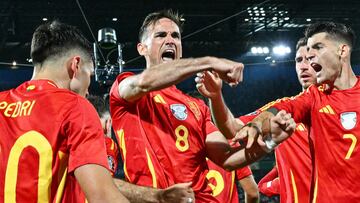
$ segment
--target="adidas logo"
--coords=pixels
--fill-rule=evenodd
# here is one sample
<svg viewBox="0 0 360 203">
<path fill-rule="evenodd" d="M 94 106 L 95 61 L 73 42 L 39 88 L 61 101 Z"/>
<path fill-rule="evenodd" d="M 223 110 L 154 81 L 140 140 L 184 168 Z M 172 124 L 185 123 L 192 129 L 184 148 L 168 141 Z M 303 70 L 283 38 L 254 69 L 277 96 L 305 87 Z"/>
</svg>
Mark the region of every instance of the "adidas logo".
<svg viewBox="0 0 360 203">
<path fill-rule="evenodd" d="M 156 94 L 153 98 L 156 103 L 159 103 L 166 104 L 165 100 L 163 98 L 160 94 Z"/>
<path fill-rule="evenodd" d="M 335 114 L 334 110 L 332 109 L 330 105 L 326 105 L 326 106 L 321 108 L 319 111 L 319 112 L 333 115 Z"/>
</svg>

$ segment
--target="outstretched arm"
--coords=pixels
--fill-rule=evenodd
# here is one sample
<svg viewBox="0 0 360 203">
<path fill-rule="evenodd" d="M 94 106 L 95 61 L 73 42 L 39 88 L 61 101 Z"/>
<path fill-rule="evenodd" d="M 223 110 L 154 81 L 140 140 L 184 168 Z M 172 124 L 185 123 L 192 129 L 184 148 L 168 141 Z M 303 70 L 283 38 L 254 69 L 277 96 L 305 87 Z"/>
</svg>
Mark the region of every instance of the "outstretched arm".
<svg viewBox="0 0 360 203">
<path fill-rule="evenodd" d="M 232 170 L 240 168 L 256 161 L 267 153 L 273 150 L 275 146 L 284 140 L 292 134 L 296 128 L 296 124 L 289 114 L 282 110 L 274 116 L 271 112 L 262 113 L 252 122 L 244 126 L 233 140 L 237 141 L 241 139 L 248 138 L 246 148 L 231 148 L 223 135 L 218 131 L 208 134 L 206 138 L 206 142 L 207 156 L 215 163 L 227 170 Z"/>
<path fill-rule="evenodd" d="M 222 81 L 217 73 L 208 71 L 203 71 L 205 72 L 197 73 L 197 77 L 195 78 L 196 86 L 199 92 L 204 96 L 208 98 L 210 102 L 209 104 L 214 122 L 224 136 L 228 139 L 230 139 L 234 137 L 237 131 L 239 131 L 244 124 L 239 119 L 235 118 L 225 103 L 223 99 L 222 92 L 221 93 L 222 85 Z"/>
<path fill-rule="evenodd" d="M 221 78 L 230 84 L 235 85 L 242 80 L 242 76 L 243 64 L 228 60 L 212 57 L 203 57 L 199 58 L 181 59 L 161 64 L 148 68 L 141 73 L 127 78 L 120 82 L 118 90 L 121 97 L 128 101 L 134 101 L 151 91 L 158 90 L 176 84 L 194 74 L 201 71 L 208 70 L 213 70 L 219 73 Z"/>
<path fill-rule="evenodd" d="M 134 185 L 119 179 L 114 179 L 115 183 L 120 191 L 125 196 L 133 203 L 165 203 L 169 202 L 176 203 L 187 203 L 189 198 L 195 200 L 194 193 L 191 187 L 191 183 L 186 183 L 176 184 L 172 186 L 165 189 L 157 189 L 153 188 Z"/>
</svg>

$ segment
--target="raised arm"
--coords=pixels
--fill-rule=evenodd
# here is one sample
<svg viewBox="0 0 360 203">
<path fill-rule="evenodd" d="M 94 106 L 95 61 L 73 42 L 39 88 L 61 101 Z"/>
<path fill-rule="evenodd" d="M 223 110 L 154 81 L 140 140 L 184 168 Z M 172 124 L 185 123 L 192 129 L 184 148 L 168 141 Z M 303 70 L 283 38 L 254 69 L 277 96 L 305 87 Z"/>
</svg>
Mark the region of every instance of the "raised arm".
<svg viewBox="0 0 360 203">
<path fill-rule="evenodd" d="M 196 79 L 195 77 L 196 86 L 198 90 L 201 94 L 209 99 L 209 104 L 212 116 L 214 121 L 216 125 L 219 129 L 222 134 L 228 139 L 232 139 L 235 135 L 241 128 L 245 124 L 239 119 L 235 118 L 225 103 L 223 99 L 222 92 L 221 93 L 222 85 L 222 81 L 217 73 L 208 71 L 203 71 L 205 72 L 197 73 Z"/>
<path fill-rule="evenodd" d="M 118 90 L 121 97 L 128 101 L 134 101 L 151 91 L 158 90 L 176 84 L 194 74 L 206 70 L 213 70 L 219 73 L 220 77 L 231 85 L 235 85 L 242 80 L 242 76 L 243 64 L 225 59 L 221 59 L 213 57 L 203 57 L 201 58 L 180 59 L 161 64 L 148 68 L 138 75 L 131 76 L 120 82 Z"/>
</svg>

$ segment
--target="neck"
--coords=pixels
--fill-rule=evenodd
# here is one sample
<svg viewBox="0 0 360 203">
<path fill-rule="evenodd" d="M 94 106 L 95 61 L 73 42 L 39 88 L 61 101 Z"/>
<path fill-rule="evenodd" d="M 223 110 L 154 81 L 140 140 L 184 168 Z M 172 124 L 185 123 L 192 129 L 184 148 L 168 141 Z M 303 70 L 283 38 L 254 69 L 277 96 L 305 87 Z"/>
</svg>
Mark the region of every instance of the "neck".
<svg viewBox="0 0 360 203">
<path fill-rule="evenodd" d="M 33 75 L 31 80 L 41 80 L 39 79 L 49 80 L 53 82 L 58 87 L 64 89 L 70 89 L 70 81 L 68 75 L 67 77 L 67 73 L 64 73 L 60 71 L 56 71 L 56 68 L 50 67 L 42 67 L 41 69 L 35 66 L 34 69 Z"/>
<path fill-rule="evenodd" d="M 339 75 L 336 79 L 334 83 L 334 89 L 341 90 L 343 90 L 351 88 L 356 85 L 357 79 L 355 73 L 354 73 L 350 64 L 347 64 L 342 67 L 342 68 Z"/>
</svg>

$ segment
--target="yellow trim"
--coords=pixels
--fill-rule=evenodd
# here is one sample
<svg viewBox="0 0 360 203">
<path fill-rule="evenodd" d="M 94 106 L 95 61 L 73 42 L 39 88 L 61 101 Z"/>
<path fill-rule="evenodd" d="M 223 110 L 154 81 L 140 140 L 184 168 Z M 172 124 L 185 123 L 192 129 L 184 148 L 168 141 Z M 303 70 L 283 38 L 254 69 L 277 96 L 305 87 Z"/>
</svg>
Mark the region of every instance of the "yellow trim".
<svg viewBox="0 0 360 203">
<path fill-rule="evenodd" d="M 63 195 L 63 192 L 66 180 L 67 174 L 67 169 L 68 155 L 60 151 L 59 150 L 58 155 L 60 162 L 60 164 L 58 176 L 58 180 L 60 180 L 57 191 L 56 192 L 56 201 L 54 202 L 60 203 Z"/>
<path fill-rule="evenodd" d="M 298 203 L 298 195 L 296 183 L 295 178 L 291 169 L 290 168 L 291 182 L 292 180 L 293 191 L 294 199 L 294 203 Z"/>
<path fill-rule="evenodd" d="M 318 176 L 316 172 L 316 178 L 314 190 L 313 200 L 312 203 L 316 203 L 317 201 L 316 202 L 318 190 Z"/>
<path fill-rule="evenodd" d="M 131 181 L 127 172 L 126 163 L 126 152 L 127 154 L 126 148 L 124 135 L 124 131 L 122 128 L 121 130 L 117 130 L 116 132 L 118 137 L 119 145 L 122 150 L 123 156 L 123 165 L 124 173 L 126 177 L 129 181 L 130 183 Z"/>
<path fill-rule="evenodd" d="M 155 170 L 151 159 L 148 153 L 147 149 L 145 149 L 146 151 L 148 165 L 152 178 L 152 183 L 154 184 L 152 184 L 154 188 L 157 188 L 157 180 Z"/>
<path fill-rule="evenodd" d="M 115 144 L 113 140 L 111 138 L 111 146 L 110 148 L 113 152 L 115 145 Z"/>
<path fill-rule="evenodd" d="M 235 171 L 231 171 L 231 184 L 230 191 L 230 195 L 228 199 L 229 201 L 228 202 L 230 203 L 232 200 L 233 189 L 235 182 Z"/>
</svg>

